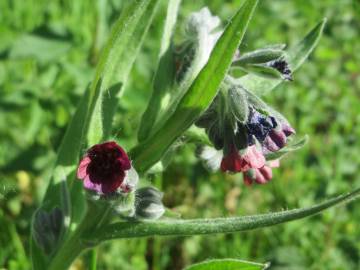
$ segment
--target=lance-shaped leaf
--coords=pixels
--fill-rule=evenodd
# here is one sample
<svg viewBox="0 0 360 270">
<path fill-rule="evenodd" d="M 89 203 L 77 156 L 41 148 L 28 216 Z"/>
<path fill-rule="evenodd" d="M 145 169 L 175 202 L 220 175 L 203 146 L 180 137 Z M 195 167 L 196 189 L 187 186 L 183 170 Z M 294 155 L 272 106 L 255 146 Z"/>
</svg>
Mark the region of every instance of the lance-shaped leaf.
<svg viewBox="0 0 360 270">
<path fill-rule="evenodd" d="M 187 270 L 239 270 L 264 270 L 268 268 L 269 264 L 264 264 L 251 262 L 242 260 L 234 259 L 217 259 L 213 260 L 210 260 L 192 265 L 184 269 Z"/>
<path fill-rule="evenodd" d="M 144 38 L 151 23 L 158 4 L 159 0 L 142 0 L 140 1 L 135 1 L 128 5 L 122 13 L 121 16 L 114 26 L 107 44 L 105 47 L 96 70 L 95 79 L 92 85 L 94 89 L 100 81 L 100 93 L 101 97 L 96 100 L 94 111 L 90 121 L 90 127 L 87 136 L 90 145 L 98 143 L 99 141 L 108 139 L 111 131 L 112 120 L 116 107 L 118 98 L 122 92 L 120 92 L 125 86 L 129 73 L 135 60 Z"/>
<path fill-rule="evenodd" d="M 154 77 L 152 93 L 149 103 L 142 117 L 138 133 L 138 137 L 139 141 L 142 141 L 148 137 L 161 108 L 161 103 L 168 95 L 174 81 L 175 71 L 175 65 L 171 45 L 172 34 L 174 29 L 181 0 L 169 0 L 166 19 L 165 21 L 159 56 L 159 61 L 156 73 Z"/>
<path fill-rule="evenodd" d="M 288 56 L 287 60 L 293 72 L 300 67 L 314 49 L 316 46 L 322 34 L 326 21 L 326 19 L 324 19 L 310 31 L 308 35 L 296 46 L 292 48 L 287 51 Z M 265 95 L 282 82 L 281 78 L 277 80 L 260 77 L 254 74 L 249 74 L 238 79 L 238 81 L 243 87 L 257 95 Z"/>
<path fill-rule="evenodd" d="M 66 190 L 68 184 L 66 180 L 76 167 L 81 148 L 87 145 L 85 139 L 88 138 L 91 143 L 96 143 L 108 133 L 113 111 L 116 104 L 114 100 L 120 89 L 123 86 L 140 47 L 144 36 L 152 20 L 157 4 L 160 0 L 143 0 L 130 3 L 123 11 L 120 17 L 113 28 L 108 42 L 103 51 L 96 69 L 94 80 L 83 96 L 73 117 L 68 127 L 59 149 L 53 176 L 50 181 L 41 207 L 47 211 L 56 207 L 60 207 L 64 212 L 65 220 L 70 216 L 74 219 L 81 219 L 81 211 L 80 207 L 81 203 L 74 204 L 73 214 L 65 211 L 68 204 L 68 199 L 61 195 L 63 190 Z M 34 269 L 45 269 L 46 259 L 37 245 L 32 240 L 31 249 Z M 101 104 L 107 104 L 110 114 L 103 110 Z M 77 200 L 83 196 L 79 189 L 76 195 Z M 109 94 L 110 104 L 102 98 Z M 115 88 L 114 87 L 114 82 L 118 82 Z M 91 132 L 88 131 L 91 125 Z"/>
<path fill-rule="evenodd" d="M 206 65 L 201 71 L 184 96 L 180 101 L 174 113 L 157 132 L 148 139 L 131 151 L 131 155 L 134 165 L 138 171 L 144 171 L 149 168 L 159 160 L 171 144 L 189 128 L 206 109 L 217 94 L 219 87 L 225 76 L 231 63 L 236 50 L 240 44 L 246 30 L 248 23 L 251 18 L 257 4 L 257 0 L 247 0 L 231 20 L 212 52 L 210 57 Z"/>
<path fill-rule="evenodd" d="M 198 219 L 183 220 L 179 219 L 151 221 L 147 222 L 120 222 L 105 226 L 93 234 L 86 237 L 84 240 L 94 244 L 98 244 L 106 240 L 110 240 L 120 238 L 125 238 L 144 237 L 160 235 L 165 236 L 183 236 L 226 233 L 231 233 L 243 231 L 253 230 L 300 219 L 317 214 L 333 206 L 359 199 L 360 195 L 360 187 L 351 192 L 328 200 L 322 203 L 317 204 L 307 208 L 296 209 L 271 213 L 248 216 L 226 218 Z"/>
</svg>

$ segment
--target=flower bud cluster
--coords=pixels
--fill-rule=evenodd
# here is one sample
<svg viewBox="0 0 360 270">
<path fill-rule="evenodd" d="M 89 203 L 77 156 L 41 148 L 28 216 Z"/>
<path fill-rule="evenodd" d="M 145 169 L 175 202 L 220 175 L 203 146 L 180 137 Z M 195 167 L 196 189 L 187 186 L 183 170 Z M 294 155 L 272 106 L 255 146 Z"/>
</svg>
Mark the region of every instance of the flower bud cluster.
<svg viewBox="0 0 360 270">
<path fill-rule="evenodd" d="M 261 102 L 254 102 L 249 96 L 248 90 L 244 89 L 239 83 L 235 83 L 237 77 L 230 72 L 219 90 L 218 94 L 208 109 L 198 120 L 196 124 L 199 128 L 204 128 L 215 149 L 204 147 L 200 155 L 212 169 L 220 169 L 225 172 L 237 173 L 241 171 L 244 175 L 244 180 L 247 185 L 255 182 L 261 184 L 268 182 L 272 177 L 272 169 L 279 166 L 279 160 L 268 160 L 269 155 L 282 149 L 288 143 L 288 137 L 295 133 L 288 121 L 259 98 L 255 96 Z M 184 70 L 190 70 L 199 63 L 197 57 L 201 51 L 207 56 L 202 59 L 202 65 L 205 64 L 222 30 L 218 30 L 219 18 L 212 16 L 208 9 L 204 8 L 190 16 L 187 28 L 187 40 L 178 47 L 178 53 L 176 59 L 177 80 L 183 80 Z M 267 47 L 250 52 L 242 53 L 238 50 L 234 56 L 230 71 L 237 69 L 257 75 L 275 79 L 292 80 L 292 73 L 288 63 L 284 45 L 280 44 Z M 195 39 L 202 42 L 193 42 Z"/>
<path fill-rule="evenodd" d="M 221 159 L 215 153 L 211 154 L 211 150 L 204 148 L 200 156 L 212 164 L 213 169 L 217 167 L 226 172 L 236 173 L 240 172 L 244 173 L 244 180 L 246 184 L 250 184 L 254 182 L 261 184 L 268 182 L 272 177 L 272 173 L 271 168 L 280 166 L 278 160 L 267 160 L 267 155 L 274 152 L 278 151 L 286 146 L 289 136 L 295 133 L 295 130 L 286 122 L 282 119 L 278 119 L 272 115 L 268 115 L 260 111 L 251 105 L 248 108 L 246 121 L 242 122 L 234 115 L 232 110 L 227 109 L 231 103 L 230 95 L 219 94 L 210 108 L 195 124 L 199 127 L 204 128 L 214 146 L 222 155 Z M 220 96 L 225 97 L 227 95 L 228 99 L 223 99 L 219 102 Z"/>
</svg>

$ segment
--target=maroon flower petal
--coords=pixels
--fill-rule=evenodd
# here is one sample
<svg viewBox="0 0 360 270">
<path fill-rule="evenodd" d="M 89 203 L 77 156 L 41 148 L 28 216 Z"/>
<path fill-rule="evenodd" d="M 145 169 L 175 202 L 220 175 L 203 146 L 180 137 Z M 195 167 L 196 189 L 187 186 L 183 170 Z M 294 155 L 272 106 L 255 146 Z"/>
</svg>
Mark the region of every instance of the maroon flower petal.
<svg viewBox="0 0 360 270">
<path fill-rule="evenodd" d="M 125 171 L 131 169 L 131 163 L 125 151 L 114 141 L 93 145 L 88 151 L 86 156 L 80 162 L 77 173 L 78 178 L 83 179 L 85 188 L 104 194 L 114 192 L 120 187 L 124 180 L 125 175 Z"/>
<path fill-rule="evenodd" d="M 232 147 L 229 154 L 222 159 L 220 167 L 222 171 L 226 172 L 227 171 L 234 172 L 238 172 L 242 171 L 243 163 L 243 161 L 235 146 L 232 146 Z"/>
<path fill-rule="evenodd" d="M 106 180 L 108 181 L 103 181 L 101 185 L 102 192 L 105 194 L 115 192 L 121 185 L 125 176 L 125 174 L 124 172 L 120 172 L 122 173 L 113 176 L 109 179 Z"/>
</svg>

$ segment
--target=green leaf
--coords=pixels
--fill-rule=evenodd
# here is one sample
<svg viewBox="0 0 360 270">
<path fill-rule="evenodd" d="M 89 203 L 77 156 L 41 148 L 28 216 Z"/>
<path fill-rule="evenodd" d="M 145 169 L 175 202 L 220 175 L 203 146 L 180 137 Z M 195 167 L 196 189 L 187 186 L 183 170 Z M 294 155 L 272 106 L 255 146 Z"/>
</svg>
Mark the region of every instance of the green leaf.
<svg viewBox="0 0 360 270">
<path fill-rule="evenodd" d="M 41 62 L 47 62 L 57 60 L 62 56 L 69 50 L 71 46 L 70 42 L 65 41 L 58 39 L 54 39 L 33 35 L 23 35 L 16 40 L 12 47 L 10 51 L 10 58 L 17 58 L 32 57 L 36 59 Z"/>
<path fill-rule="evenodd" d="M 102 53 L 99 63 L 96 70 L 95 79 L 92 84 L 92 88 L 96 88 L 99 83 L 100 97 L 96 101 L 90 124 L 89 132 L 87 135 L 89 145 L 95 144 L 101 141 L 107 140 L 110 135 L 113 117 L 119 97 L 126 84 L 129 73 L 135 60 L 144 38 L 151 23 L 155 12 L 157 8 L 159 0 L 143 0 L 131 2 L 122 13 L 119 19 L 115 24 L 111 32 L 110 38 Z"/>
<path fill-rule="evenodd" d="M 68 127 L 59 149 L 53 175 L 48 186 L 41 208 L 48 210 L 52 209 L 57 206 L 64 210 L 66 207 L 68 198 L 64 198 L 62 189 L 67 188 L 68 182 L 69 175 L 75 171 L 81 148 L 87 145 L 85 141 L 87 136 L 89 144 L 96 144 L 110 132 L 112 114 L 114 113 L 119 91 L 124 85 L 143 39 L 151 22 L 159 0 L 142 0 L 130 3 L 123 11 L 120 17 L 113 28 L 108 42 L 103 51 L 96 69 L 95 77 L 92 83 L 85 93 Z M 76 193 L 72 198 L 76 197 L 77 203 L 73 205 L 72 213 L 64 213 L 77 222 L 82 218 L 83 205 L 79 201 L 84 200 L 81 185 L 74 185 Z M 32 250 L 34 265 L 35 269 L 43 269 L 44 261 L 40 262 L 42 255 L 37 253 L 41 252 L 32 240 Z"/>
<path fill-rule="evenodd" d="M 281 158 L 285 155 L 290 152 L 295 151 L 301 148 L 308 142 L 310 136 L 306 135 L 300 139 L 294 140 L 292 141 L 285 147 L 276 152 L 272 152 L 272 153 L 266 155 L 267 160 L 273 160 Z"/>
<path fill-rule="evenodd" d="M 293 72 L 300 67 L 317 45 L 320 38 L 322 34 L 324 27 L 326 23 L 326 19 L 323 19 L 320 23 L 313 28 L 310 32 L 298 45 L 293 48 L 288 50 L 287 52 L 288 56 L 287 59 Z M 265 95 L 282 82 L 282 80 L 277 80 L 262 78 L 253 74 L 249 74 L 238 79 L 238 81 L 243 87 L 257 95 Z"/>
<path fill-rule="evenodd" d="M 279 71 L 272 67 L 259 64 L 249 64 L 242 67 L 244 71 L 249 72 L 247 73 L 252 73 L 259 76 L 270 79 L 282 79 L 282 75 Z"/>
<path fill-rule="evenodd" d="M 144 171 L 149 168 L 158 161 L 172 143 L 187 130 L 206 109 L 210 104 L 218 92 L 219 87 L 225 76 L 231 64 L 234 55 L 246 31 L 248 23 L 251 18 L 257 4 L 258 0 L 247 0 L 231 20 L 212 52 L 208 62 L 198 75 L 184 96 L 180 101 L 175 111 L 160 129 L 148 139 L 131 151 L 131 155 L 135 168 L 139 171 Z"/>
<path fill-rule="evenodd" d="M 216 259 L 214 260 L 210 260 L 189 266 L 189 267 L 185 268 L 185 270 L 235 270 L 262 270 L 267 269 L 269 265 L 267 264 L 263 264 L 245 261 L 244 260 L 232 259 Z"/>
<path fill-rule="evenodd" d="M 120 238 L 129 238 L 155 236 L 184 236 L 210 234 L 225 233 L 231 233 L 252 230 L 262 228 L 300 219 L 317 214 L 329 208 L 342 203 L 346 203 L 360 198 L 360 187 L 351 192 L 328 200 L 322 203 L 317 204 L 307 208 L 296 209 L 257 215 L 226 218 L 200 219 L 192 219 L 186 220 L 172 219 L 143 222 L 119 222 L 111 224 L 101 228 L 83 241 L 91 243 L 98 244 L 106 240 L 110 240 Z"/>
<path fill-rule="evenodd" d="M 264 48 L 263 49 L 259 49 L 242 55 L 235 61 L 233 62 L 233 66 L 243 65 L 248 64 L 256 64 L 265 63 L 276 59 L 284 55 L 284 51 L 280 49 Z"/>
<path fill-rule="evenodd" d="M 152 94 L 147 107 L 142 117 L 138 133 L 138 137 L 139 141 L 142 141 L 148 137 L 161 109 L 161 104 L 168 94 L 173 83 L 175 74 L 175 65 L 171 45 L 171 41 L 174 27 L 175 27 L 178 11 L 181 0 L 169 0 L 166 19 L 165 21 L 163 33 L 160 50 L 158 67 L 154 77 Z"/>
</svg>

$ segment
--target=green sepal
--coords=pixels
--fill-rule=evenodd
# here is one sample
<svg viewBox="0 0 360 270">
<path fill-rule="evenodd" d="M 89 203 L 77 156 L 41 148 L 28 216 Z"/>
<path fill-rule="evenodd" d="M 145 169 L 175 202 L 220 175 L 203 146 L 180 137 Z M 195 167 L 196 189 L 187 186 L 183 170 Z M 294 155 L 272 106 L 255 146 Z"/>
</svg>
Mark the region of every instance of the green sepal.
<svg viewBox="0 0 360 270">
<path fill-rule="evenodd" d="M 230 87 L 228 91 L 228 98 L 229 106 L 233 115 L 236 117 L 236 120 L 242 122 L 240 123 L 244 123 L 247 121 L 249 113 L 247 98 L 243 88 L 241 87 Z"/>
</svg>

